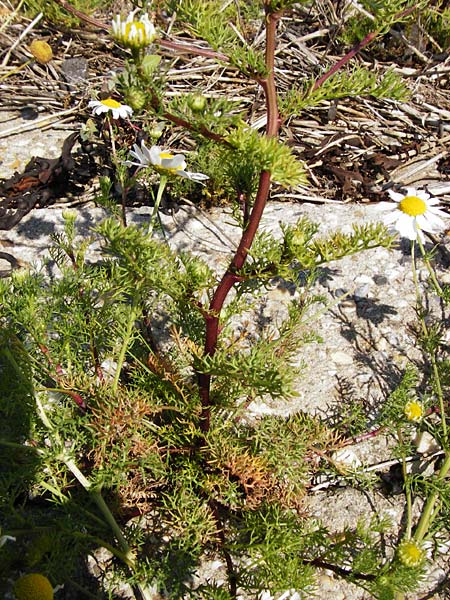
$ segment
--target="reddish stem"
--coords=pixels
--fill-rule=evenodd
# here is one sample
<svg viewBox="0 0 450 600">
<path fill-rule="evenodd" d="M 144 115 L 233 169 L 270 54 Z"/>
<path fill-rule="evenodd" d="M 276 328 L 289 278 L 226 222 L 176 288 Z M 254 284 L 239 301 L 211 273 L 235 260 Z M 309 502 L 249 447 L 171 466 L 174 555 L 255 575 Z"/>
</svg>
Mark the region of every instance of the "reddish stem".
<svg viewBox="0 0 450 600">
<path fill-rule="evenodd" d="M 242 235 L 241 240 L 231 263 L 215 291 L 209 307 L 209 313 L 205 318 L 206 326 L 205 355 L 213 356 L 217 348 L 220 314 L 228 294 L 236 282 L 240 279 L 238 272 L 244 265 L 258 229 L 268 198 L 272 174 L 268 171 L 261 171 L 258 189 L 248 223 Z M 257 80 L 264 90 L 267 115 L 266 136 L 277 136 L 280 125 L 274 74 L 274 61 L 276 29 L 280 15 L 268 13 L 266 17 L 266 58 L 267 78 Z M 208 432 L 210 425 L 211 400 L 210 396 L 211 378 L 210 373 L 199 373 L 198 378 L 199 391 L 202 405 L 201 428 L 203 432 Z"/>
<path fill-rule="evenodd" d="M 333 75 L 343 66 L 348 62 L 363 48 L 371 42 L 374 38 L 378 36 L 378 32 L 373 31 L 369 33 L 364 39 L 359 42 L 330 69 L 323 75 L 315 81 L 312 91 L 316 90 L 328 79 Z"/>
<path fill-rule="evenodd" d="M 198 47 L 194 45 L 169 41 L 160 39 L 156 41 L 160 46 L 167 49 L 174 50 L 180 53 L 189 53 L 210 58 L 213 58 L 228 63 L 229 61 L 229 57 L 221 53 L 211 50 Z M 112 26 L 82 12 L 65 0 L 55 0 L 55 2 L 65 9 L 65 10 L 78 18 L 79 20 L 94 26 L 98 29 L 106 32 L 110 32 Z"/>
<path fill-rule="evenodd" d="M 157 42 L 160 46 L 160 47 L 176 51 L 180 53 L 188 53 L 214 59 L 222 62 L 229 63 L 230 61 L 229 57 L 224 54 L 211 50 L 203 48 L 190 44 L 175 42 L 168 40 L 159 39 Z"/>
<path fill-rule="evenodd" d="M 366 46 L 370 43 L 379 35 L 379 31 L 373 31 L 368 34 L 359 42 L 328 71 L 317 80 L 316 81 L 313 86 L 312 91 L 316 90 L 329 78 L 333 75 L 343 66 L 348 62 Z M 398 20 L 412 13 L 417 7 L 411 7 L 396 14 L 393 20 Z"/>
</svg>

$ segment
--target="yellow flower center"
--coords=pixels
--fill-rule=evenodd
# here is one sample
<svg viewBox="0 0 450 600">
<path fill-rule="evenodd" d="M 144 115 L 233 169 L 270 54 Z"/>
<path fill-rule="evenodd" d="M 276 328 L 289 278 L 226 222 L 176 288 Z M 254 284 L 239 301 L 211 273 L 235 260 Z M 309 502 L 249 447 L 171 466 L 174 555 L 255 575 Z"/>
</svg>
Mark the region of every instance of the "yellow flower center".
<svg viewBox="0 0 450 600">
<path fill-rule="evenodd" d="M 427 208 L 426 202 L 416 196 L 406 196 L 399 204 L 399 209 L 403 212 L 412 217 L 424 214 L 426 212 Z"/>
<path fill-rule="evenodd" d="M 399 557 L 402 563 L 410 567 L 418 566 L 423 560 L 425 556 L 424 552 L 420 546 L 416 542 L 412 540 L 406 541 L 405 539 L 399 546 Z"/>
<path fill-rule="evenodd" d="M 415 401 L 410 401 L 405 406 L 404 412 L 407 419 L 411 421 L 415 421 L 420 420 L 423 414 L 423 408 L 420 403 Z"/>
<path fill-rule="evenodd" d="M 137 34 L 141 33 L 142 37 L 142 39 L 145 39 L 146 30 L 145 29 L 145 25 L 141 22 L 137 21 L 133 21 L 125 24 L 125 34 L 124 36 L 127 40 L 130 36 L 130 34 L 133 27 L 136 28 L 136 32 Z"/>
<path fill-rule="evenodd" d="M 171 159 L 173 158 L 173 154 L 167 152 L 163 152 L 160 154 L 160 158 L 163 159 Z"/>
<path fill-rule="evenodd" d="M 54 596 L 52 586 L 49 580 L 44 576 L 38 573 L 32 573 L 23 576 L 17 581 L 14 587 L 14 591 L 15 595 L 18 600 L 53 600 Z"/>
<path fill-rule="evenodd" d="M 122 104 L 111 98 L 106 98 L 108 99 L 101 100 L 101 103 L 109 108 L 120 108 L 121 105 Z"/>
</svg>

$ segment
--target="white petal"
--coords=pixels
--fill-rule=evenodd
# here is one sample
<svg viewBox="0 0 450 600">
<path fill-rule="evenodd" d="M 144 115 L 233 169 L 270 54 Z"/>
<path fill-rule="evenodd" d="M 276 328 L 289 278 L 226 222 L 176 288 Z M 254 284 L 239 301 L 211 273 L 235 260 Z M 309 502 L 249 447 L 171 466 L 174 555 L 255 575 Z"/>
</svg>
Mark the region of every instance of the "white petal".
<svg viewBox="0 0 450 600">
<path fill-rule="evenodd" d="M 411 240 L 415 240 L 417 237 L 417 227 L 415 221 L 415 219 L 410 216 L 403 213 L 397 220 L 395 227 L 402 237 L 405 237 Z"/>
<path fill-rule="evenodd" d="M 432 232 L 438 229 L 443 229 L 445 225 L 443 221 L 439 217 L 432 214 L 428 212 L 423 215 L 419 215 L 417 218 L 417 223 L 420 228 L 425 231 Z"/>
<path fill-rule="evenodd" d="M 444 219 L 447 219 L 449 215 L 438 207 L 430 206 L 427 212 L 440 217 Z"/>
<path fill-rule="evenodd" d="M 392 212 L 388 214 L 383 217 L 383 221 L 385 225 L 390 225 L 396 222 L 402 213 L 398 210 L 393 210 Z"/>
<path fill-rule="evenodd" d="M 415 196 L 426 202 L 430 197 L 430 194 L 422 190 L 417 190 L 414 188 L 408 188 L 408 196 Z"/>
<path fill-rule="evenodd" d="M 428 206 L 433 207 L 431 206 L 439 205 L 440 201 L 440 199 L 436 197 L 430 197 L 427 201 Z"/>
<path fill-rule="evenodd" d="M 100 114 L 108 112 L 109 108 L 101 103 L 99 103 L 93 111 L 93 114 L 96 115 L 100 115 Z"/>
<path fill-rule="evenodd" d="M 4 535 L 0 537 L 0 548 L 8 541 L 16 541 L 16 538 L 12 536 L 6 535 Z"/>
<path fill-rule="evenodd" d="M 396 202 L 399 202 L 404 199 L 405 195 L 394 191 L 390 189 L 388 191 L 389 196 Z"/>
<path fill-rule="evenodd" d="M 184 155 L 178 154 L 169 159 L 167 158 L 161 158 L 161 166 L 164 168 L 169 169 L 184 170 L 186 166 L 185 159 Z"/>
<path fill-rule="evenodd" d="M 206 174 L 189 172 L 184 171 L 185 175 L 188 179 L 199 182 L 209 179 L 209 176 L 205 175 Z"/>
<path fill-rule="evenodd" d="M 145 164 L 150 165 L 148 164 L 153 164 L 151 152 L 151 150 L 147 148 L 143 140 L 141 143 L 141 153 L 145 162 Z"/>
<path fill-rule="evenodd" d="M 149 151 L 149 153 L 150 159 L 152 164 L 157 166 L 161 165 L 161 147 L 157 146 L 152 146 Z"/>
<path fill-rule="evenodd" d="M 135 144 L 134 149 L 134 151 L 130 151 L 131 156 L 135 158 L 138 162 L 139 165 L 144 166 L 148 165 L 148 163 L 145 158 L 144 156 L 137 146 Z M 137 163 L 132 163 L 135 164 Z"/>
</svg>

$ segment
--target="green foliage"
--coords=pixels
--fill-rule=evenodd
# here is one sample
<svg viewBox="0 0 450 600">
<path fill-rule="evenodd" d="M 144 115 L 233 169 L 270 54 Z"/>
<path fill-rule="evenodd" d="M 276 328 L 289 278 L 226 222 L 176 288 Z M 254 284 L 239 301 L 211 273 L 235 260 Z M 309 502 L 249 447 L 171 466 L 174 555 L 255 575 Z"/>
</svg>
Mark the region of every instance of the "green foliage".
<svg viewBox="0 0 450 600">
<path fill-rule="evenodd" d="M 418 11 L 426 7 L 428 2 L 424 0 L 421 2 L 412 2 L 409 0 L 397 0 L 393 1 L 381 0 L 363 0 L 360 4 L 362 11 L 355 10 L 354 15 L 346 21 L 345 28 L 342 33 L 341 37 L 345 43 L 352 45 L 360 41 L 367 35 L 372 32 L 376 32 L 380 35 L 385 35 L 396 23 L 407 23 L 414 20 Z M 411 8 L 415 8 L 415 12 L 405 12 Z"/>
<path fill-rule="evenodd" d="M 339 71 L 328 79 L 318 88 L 314 89 L 315 78 L 304 83 L 298 88 L 291 89 L 281 100 L 281 109 L 283 113 L 289 115 L 301 112 L 305 109 L 318 105 L 322 102 L 348 97 L 372 96 L 376 98 L 389 98 L 399 100 L 406 100 L 409 96 L 408 88 L 400 76 L 390 69 L 380 78 L 377 73 L 364 67 L 357 66 L 345 71 Z"/>
<path fill-rule="evenodd" d="M 450 8 L 445 6 L 444 2 L 440 0 L 428 3 L 423 12 L 423 20 L 426 31 L 444 48 L 447 45 L 450 34 Z"/>
<path fill-rule="evenodd" d="M 304 595 L 313 595 L 315 568 L 328 568 L 382 599 L 415 589 L 424 567 L 406 567 L 395 552 L 393 560 L 386 556 L 383 537 L 390 525 L 380 518 L 332 534 L 304 514 L 303 498 L 321 460 L 336 444 L 338 435 L 317 418 L 298 411 L 288 417 L 257 416 L 251 408 L 292 399 L 302 368 L 296 353 L 303 344 L 317 338 L 311 324 L 312 307 L 323 300 L 310 290 L 323 264 L 379 246 L 390 248 L 395 241 L 379 223 L 353 227 L 352 232 L 318 236 L 318 226 L 303 218 L 293 225 L 282 224 L 278 236 L 257 229 L 269 194 L 269 179 L 285 187 L 307 184 L 304 165 L 280 139 L 272 118 L 265 136 L 252 129 L 237 104 L 214 93 L 195 90 L 180 96 L 166 93 L 163 59 L 140 48 L 127 57 L 124 69 L 108 89 L 116 88 L 135 111 L 136 125 L 118 121 L 97 127 L 88 120 L 82 134 L 84 140 L 100 140 L 111 153 L 110 174 L 100 180 L 99 202 L 113 214 L 81 241 L 77 241 L 76 214 L 64 211 L 65 233 L 54 235 L 50 262 L 39 270 L 16 271 L 0 284 L 0 513 L 5 534 L 18 537 L 13 551 L 0 547 L 1 576 L 6 579 L 11 571 L 41 570 L 57 583 L 71 580 L 87 556 L 102 545 L 112 556 L 105 568 L 111 584 L 124 581 L 138 588 L 143 598 L 158 590 L 173 598 L 235 599 L 241 592 L 256 598 L 264 590 L 276 595 L 290 589 Z M 393 453 L 403 465 L 413 450 L 410 435 L 414 429 L 430 432 L 447 452 L 439 472 L 431 478 L 404 473 L 408 510 L 412 494 L 425 496 L 436 522 L 421 521 L 416 532 L 418 548 L 425 534 L 435 535 L 450 507 L 446 476 L 450 467 L 444 398 L 450 380 L 448 360 L 442 358 L 443 324 L 432 320 L 419 305 L 419 345 L 429 357 L 432 375 L 418 392 L 418 373 L 409 369 L 380 412 L 379 421 L 398 441 Z M 202 258 L 172 248 L 160 231 L 125 225 L 127 193 L 150 172 L 145 184 L 161 181 L 154 211 L 156 215 L 166 181 L 174 198 L 187 191 L 198 198 L 216 197 L 232 203 L 242 241 L 225 274 L 215 272 Z M 185 0 L 158 4 L 156 8 L 177 14 L 171 25 L 205 40 L 216 52 L 226 53 L 229 64 L 264 87 L 267 117 L 277 117 L 277 94 L 268 72 L 274 58 L 258 48 L 261 26 L 295 4 L 290 0 L 224 2 Z M 362 67 L 338 71 L 315 89 L 314 79 L 286 95 L 282 112 L 288 115 L 336 98 L 366 95 L 404 99 L 406 87 L 392 70 L 381 79 Z M 187 130 L 198 145 L 194 159 L 210 179 L 203 189 L 196 178 L 176 178 L 177 167 L 156 164 L 152 154 L 145 170 L 131 170 L 126 162 L 136 129 L 151 140 L 168 140 L 170 123 Z M 398 13 L 413 5 L 408 2 L 362 2 L 375 19 L 355 19 L 349 26 L 349 39 L 369 29 L 381 34 L 408 16 Z M 279 323 L 265 323 L 261 310 L 261 294 L 275 284 L 298 287 Z M 361 403 L 353 403 L 342 416 L 339 435 L 359 433 L 367 416 Z M 404 405 L 419 398 L 425 408 L 438 401 L 440 416 L 410 423 Z M 224 582 L 197 579 L 206 559 L 221 560 Z M 348 484 L 366 488 L 372 483 L 366 474 L 350 470 L 344 475 Z M 121 191 L 123 203 L 119 210 L 112 194 Z M 77 2 L 75 7 L 87 12 L 92 6 Z M 247 318 L 255 325 L 250 329 L 241 325 Z M 445 29 L 444 18 L 435 27 Z M 423 255 L 427 266 L 433 256 Z"/>
<path fill-rule="evenodd" d="M 337 232 L 325 238 L 316 237 L 317 226 L 302 217 L 295 225 L 281 225 L 284 237 L 281 245 L 273 235 L 265 232 L 258 235 L 250 252 L 251 259 L 241 272 L 243 276 L 251 275 L 266 280 L 280 274 L 285 280 L 296 282 L 301 271 L 309 271 L 314 272 L 319 266 L 352 254 L 378 246 L 391 247 L 394 239 L 381 224 L 369 224 L 361 226 L 354 226 L 352 234 L 345 234 Z"/>
<path fill-rule="evenodd" d="M 207 41 L 214 50 L 226 54 L 229 58 L 231 63 L 239 69 L 242 73 L 251 77 L 264 77 L 267 73 L 263 54 L 252 48 L 250 44 L 242 42 L 247 36 L 248 30 L 244 29 L 240 11 L 242 6 L 245 14 L 249 12 L 248 3 L 242 2 L 225 4 L 218 9 L 217 1 L 211 0 L 187 0 L 180 4 L 174 1 L 171 7 L 177 14 L 178 19 L 188 25 L 191 32 L 196 36 Z"/>
<path fill-rule="evenodd" d="M 410 400 L 417 400 L 417 393 L 416 389 L 418 384 L 419 377 L 417 372 L 413 367 L 409 367 L 404 372 L 401 381 L 385 401 L 381 410 L 378 420 L 381 426 L 390 426 L 406 420 L 404 412 L 405 406 Z"/>
<path fill-rule="evenodd" d="M 287 540 L 284 522 L 290 513 L 277 512 L 276 506 L 298 507 L 308 477 L 305 461 L 311 445 L 327 447 L 331 434 L 314 419 L 299 414 L 287 420 L 269 417 L 254 426 L 237 427 L 233 419 L 242 411 L 240 398 L 288 397 L 296 367 L 290 364 L 294 351 L 305 336 L 304 322 L 308 301 L 293 304 L 276 338 L 262 332 L 259 340 L 250 346 L 237 340 L 230 346 L 226 336 L 214 355 L 204 355 L 197 343 L 202 339 L 199 298 L 216 281 L 209 268 L 193 256 L 174 254 L 166 244 L 136 228 L 108 219 L 95 230 L 101 245 L 101 257 L 94 263 L 85 262 L 88 240 L 75 243 L 74 219 L 67 213 L 64 234 L 55 237 L 52 252 L 61 274 L 49 279 L 40 274 L 18 272 L 0 284 L 0 303 L 5 334 L 1 357 L 20 373 L 17 391 L 8 379 L 5 383 L 11 397 L 20 394 L 20 408 L 28 411 L 21 438 L 14 434 L 14 452 L 29 469 L 24 442 L 32 430 L 37 450 L 48 474 L 32 471 L 21 485 L 32 485 L 51 494 L 55 502 L 75 512 L 86 510 L 82 490 L 74 489 L 72 473 L 64 466 L 71 456 L 81 462 L 92 486 L 103 490 L 115 514 L 125 513 L 133 506 L 159 513 L 160 528 L 138 532 L 144 568 L 180 595 L 185 588 L 184 578 L 193 573 L 206 549 L 217 549 L 220 539 L 215 504 L 219 502 L 222 517 L 235 519 L 240 538 L 249 525 L 249 514 L 261 519 L 261 532 L 254 528 L 251 535 L 264 538 L 264 545 L 254 539 L 247 552 L 252 567 L 238 574 L 243 586 L 256 591 L 269 576 L 275 590 L 281 590 L 287 579 L 290 585 L 310 590 L 312 571 L 297 547 L 305 548 L 305 538 L 295 539 L 302 522 L 293 513 L 287 520 L 295 525 Z M 80 546 L 55 548 L 55 562 L 59 552 L 65 552 L 70 568 L 94 539 L 102 539 L 109 549 L 115 543 L 101 521 L 92 521 L 92 507 L 88 509 L 87 536 L 74 524 L 64 524 L 69 536 L 80 538 Z M 199 427 L 200 400 L 192 378 L 192 370 L 214 376 L 212 394 L 217 401 L 208 435 L 204 437 Z M 151 333 L 169 318 L 175 325 L 165 343 L 165 350 L 155 348 Z M 145 547 L 156 547 L 161 559 L 146 563 Z M 305 221 L 302 234 L 310 243 L 317 228 Z M 30 549 L 33 563 L 41 565 L 45 554 Z M 10 463 L 12 451 L 5 436 L 0 440 Z M 288 242 L 283 238 L 278 243 L 282 256 Z M 277 556 L 282 546 L 286 561 L 281 565 Z M 290 248 L 295 246 L 293 232 L 288 230 Z M 67 564 L 58 577 L 72 572 Z M 48 526 L 59 527 L 52 516 Z M 20 516 L 14 510 L 10 523 Z M 174 564 L 179 571 L 174 582 Z M 17 417 L 4 413 L 8 421 Z M 4 407 L 12 406 L 9 396 Z M 63 449 L 70 443 L 70 454 Z"/>
<path fill-rule="evenodd" d="M 60 6 L 52 0 L 25 0 L 22 10 L 33 19 L 38 13 L 42 12 L 46 18 L 56 24 L 62 25 L 66 27 L 75 26 L 80 24 L 80 20 Z M 86 14 L 92 14 L 96 9 L 111 6 L 112 0 L 74 0 L 70 3 L 74 8 Z"/>
<path fill-rule="evenodd" d="M 293 155 L 288 147 L 280 143 L 277 139 L 259 135 L 255 130 L 241 125 L 226 138 L 232 149 L 225 148 L 222 158 L 227 167 L 227 175 L 237 189 L 248 195 L 252 194 L 257 184 L 257 177 L 261 171 L 269 171 L 275 181 L 284 186 L 291 186 L 306 183 L 306 178 L 302 164 Z"/>
</svg>

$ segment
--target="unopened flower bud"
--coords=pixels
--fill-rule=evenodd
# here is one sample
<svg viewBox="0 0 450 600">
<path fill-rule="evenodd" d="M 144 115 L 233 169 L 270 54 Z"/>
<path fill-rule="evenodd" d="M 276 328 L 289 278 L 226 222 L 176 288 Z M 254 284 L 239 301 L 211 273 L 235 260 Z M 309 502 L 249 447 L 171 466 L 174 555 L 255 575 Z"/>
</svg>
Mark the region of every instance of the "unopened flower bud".
<svg viewBox="0 0 450 600">
<path fill-rule="evenodd" d="M 412 567 L 416 567 L 422 564 L 426 557 L 425 552 L 419 543 L 412 539 L 408 540 L 405 539 L 399 544 L 398 549 L 398 556 L 400 560 L 405 566 Z"/>
<path fill-rule="evenodd" d="M 207 100 L 205 96 L 201 94 L 196 94 L 192 96 L 191 96 L 188 102 L 189 107 L 190 107 L 193 112 L 201 113 L 205 111 L 207 103 Z"/>
<path fill-rule="evenodd" d="M 163 123 L 159 123 L 152 127 L 153 128 L 149 131 L 149 135 L 152 140 L 157 141 L 161 136 L 164 130 L 165 126 Z"/>
<path fill-rule="evenodd" d="M 143 109 L 147 103 L 147 97 L 146 93 L 142 90 L 136 88 L 132 88 L 127 91 L 126 95 L 126 99 L 127 103 L 133 110 L 138 111 Z"/>
<path fill-rule="evenodd" d="M 62 215 L 63 219 L 66 221 L 73 221 L 77 218 L 77 214 L 78 214 L 76 210 L 68 208 L 64 209 L 63 208 Z"/>
<path fill-rule="evenodd" d="M 211 275 L 210 269 L 207 264 L 202 261 L 198 260 L 199 261 L 192 262 L 189 266 L 189 273 L 191 277 L 192 282 L 197 286 L 206 285 L 210 279 Z"/>
</svg>

